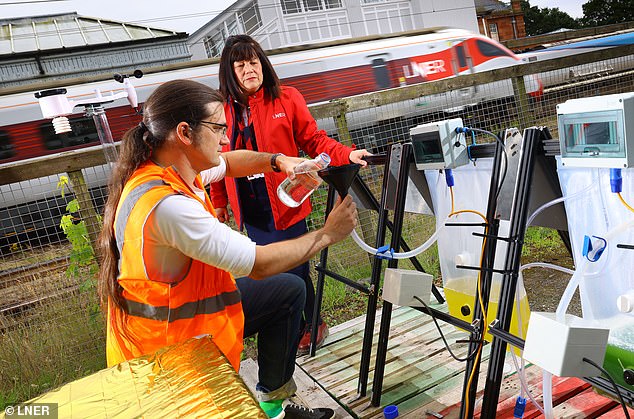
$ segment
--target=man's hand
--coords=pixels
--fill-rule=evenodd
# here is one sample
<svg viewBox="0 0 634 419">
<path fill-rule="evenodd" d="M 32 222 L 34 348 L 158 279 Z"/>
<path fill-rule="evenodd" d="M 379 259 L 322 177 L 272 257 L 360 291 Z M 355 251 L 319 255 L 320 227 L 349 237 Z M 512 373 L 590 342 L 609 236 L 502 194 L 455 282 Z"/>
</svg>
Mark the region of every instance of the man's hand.
<svg viewBox="0 0 634 419">
<path fill-rule="evenodd" d="M 256 246 L 256 257 L 254 266 L 249 276 L 254 279 L 261 279 L 281 272 L 285 272 L 307 261 L 324 248 L 341 241 L 349 235 L 357 222 L 357 212 L 356 205 L 349 194 L 345 199 L 339 198 L 335 206 L 329 215 L 324 225 L 321 229 L 309 232 L 297 238 L 289 240 Z"/>
<path fill-rule="evenodd" d="M 357 223 L 357 210 L 356 205 L 353 201 L 351 196 L 347 195 L 343 200 L 339 197 L 333 209 L 328 216 L 323 228 L 323 232 L 329 236 L 332 240 L 332 244 L 336 243 L 346 238 L 353 230 Z"/>
<path fill-rule="evenodd" d="M 223 207 L 219 208 L 215 208 L 215 211 L 217 219 L 222 223 L 227 223 L 230 219 L 230 214 L 227 208 L 226 207 Z"/>
<path fill-rule="evenodd" d="M 367 163 L 366 161 L 362 159 L 363 158 L 361 157 L 373 155 L 365 149 L 360 149 L 362 150 L 354 150 L 350 153 L 349 158 L 350 162 L 358 164 L 364 167 L 368 164 Z"/>
<path fill-rule="evenodd" d="M 294 170 L 295 166 L 307 160 L 303 158 L 281 155 L 277 157 L 277 167 L 284 173 L 292 179 L 295 177 Z"/>
</svg>

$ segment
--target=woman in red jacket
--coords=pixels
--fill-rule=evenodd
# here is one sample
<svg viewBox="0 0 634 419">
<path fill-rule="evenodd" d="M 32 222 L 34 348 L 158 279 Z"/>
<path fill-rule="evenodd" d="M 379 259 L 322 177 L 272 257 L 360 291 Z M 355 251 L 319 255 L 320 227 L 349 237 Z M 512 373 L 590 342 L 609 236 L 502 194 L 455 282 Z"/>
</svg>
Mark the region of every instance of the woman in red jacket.
<svg viewBox="0 0 634 419">
<path fill-rule="evenodd" d="M 324 151 L 331 156 L 331 165 L 335 166 L 353 163 L 366 164 L 362 157 L 371 153 L 348 147 L 327 136 L 325 131 L 319 129 L 307 106 L 303 97 L 294 87 L 282 86 L 272 65 L 259 44 L 248 35 L 234 35 L 227 39 L 221 57 L 219 76 L 221 92 L 226 96 L 225 108 L 230 142 L 224 150 L 244 149 L 298 156 L 300 149 L 313 158 Z M 307 231 L 306 218 L 312 209 L 308 199 L 297 208 L 286 207 L 277 197 L 276 188 L 286 178 L 285 174 L 272 172 L 243 178 L 229 179 L 211 185 L 211 197 L 219 220 L 226 221 L 230 218 L 227 208 L 229 202 L 239 228 L 246 227 L 248 236 L 258 244 L 263 245 L 300 236 Z M 315 300 L 315 292 L 310 276 L 309 262 L 290 271 L 305 279 L 307 295 L 304 314 L 307 325 L 311 324 Z M 310 341 L 310 331 L 307 327 L 299 345 L 298 354 L 308 353 Z M 328 332 L 326 324 L 320 318 L 317 334 L 317 348 L 321 345 Z"/>
</svg>

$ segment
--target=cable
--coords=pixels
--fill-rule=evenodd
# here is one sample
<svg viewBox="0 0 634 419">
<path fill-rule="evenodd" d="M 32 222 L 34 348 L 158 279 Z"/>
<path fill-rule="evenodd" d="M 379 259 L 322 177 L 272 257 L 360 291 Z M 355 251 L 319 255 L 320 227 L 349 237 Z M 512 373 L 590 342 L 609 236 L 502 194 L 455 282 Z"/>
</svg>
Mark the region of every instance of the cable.
<svg viewBox="0 0 634 419">
<path fill-rule="evenodd" d="M 459 358 L 454 354 L 450 348 L 442 331 L 430 307 L 421 299 L 417 296 L 412 296 L 417 300 L 424 305 L 435 324 L 445 345 L 446 348 L 452 357 L 457 361 L 461 362 L 465 362 L 471 359 L 479 349 L 475 350 L 464 358 Z"/>
<path fill-rule="evenodd" d="M 630 211 L 634 212 L 634 208 L 633 208 L 626 202 L 622 196 L 621 192 L 618 192 L 617 194 L 620 200 Z"/>
<path fill-rule="evenodd" d="M 465 390 L 465 394 L 469 393 L 471 384 L 477 368 L 483 345 L 484 339 L 486 332 L 483 327 L 483 330 L 478 347 L 478 353 L 468 380 L 467 385 Z M 482 295 L 481 284 L 481 271 L 479 271 L 477 280 L 477 284 L 478 300 L 480 304 L 483 320 L 483 325 L 487 325 L 487 313 L 485 309 Z M 488 224 L 485 228 L 485 237 L 482 243 L 482 247 L 480 261 L 479 265 L 482 267 L 487 238 L 486 239 L 486 235 L 488 232 Z M 469 409 L 469 401 L 468 403 L 469 398 L 467 397 L 465 401 L 465 419 Z M 486 223 L 486 217 L 484 217 L 485 221 Z"/>
<path fill-rule="evenodd" d="M 454 213 L 454 197 L 453 186 L 452 186 L 448 188 L 450 189 L 451 204 L 451 208 L 450 215 Z"/>
<path fill-rule="evenodd" d="M 464 127 L 464 132 L 472 132 L 472 137 L 474 132 L 478 132 L 486 134 L 491 136 L 495 138 L 496 142 L 497 142 L 501 145 L 504 155 L 504 164 L 502 173 L 495 196 L 495 200 L 497 201 L 499 197 L 499 194 L 501 190 L 501 186 L 504 182 L 505 178 L 507 174 L 508 162 L 508 157 L 505 146 L 499 136 L 490 131 L 482 129 L 469 127 Z M 475 139 L 472 140 L 475 142 Z"/>
<path fill-rule="evenodd" d="M 613 386 L 618 396 L 626 418 L 630 419 L 629 413 L 625 404 L 624 400 L 620 391 L 617 385 L 613 379 L 607 371 L 602 367 L 597 364 L 593 361 L 585 357 L 583 359 L 584 362 L 588 363 L 596 368 L 601 371 L 602 374 L 606 376 Z"/>
</svg>

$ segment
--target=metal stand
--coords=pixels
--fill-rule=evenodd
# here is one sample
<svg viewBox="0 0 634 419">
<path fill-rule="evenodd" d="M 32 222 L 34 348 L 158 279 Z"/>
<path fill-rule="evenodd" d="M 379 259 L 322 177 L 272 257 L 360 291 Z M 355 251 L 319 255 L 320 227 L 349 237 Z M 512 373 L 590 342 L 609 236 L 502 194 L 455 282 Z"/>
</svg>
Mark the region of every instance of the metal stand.
<svg viewBox="0 0 634 419">
<path fill-rule="evenodd" d="M 320 254 L 320 262 L 315 268 L 318 273 L 316 292 L 316 302 L 313 315 L 312 330 L 317 330 L 317 324 L 321 307 L 325 277 L 327 276 L 339 281 L 367 295 L 368 299 L 361 357 L 358 390 L 358 394 L 361 398 L 366 395 L 369 372 L 374 327 L 378 302 L 378 293 L 380 278 L 382 270 L 382 259 L 375 256 L 373 260 L 370 283 L 367 287 L 327 269 L 328 248 Z M 380 204 L 376 199 L 366 184 L 360 177 L 356 176 L 353 182 L 352 189 L 367 209 L 377 211 L 379 215 L 375 245 L 379 249 L 384 243 L 387 229 L 391 230 L 393 237 L 398 237 L 400 247 L 409 252 L 410 248 L 400 234 L 394 235 L 395 227 L 389 220 L 386 200 L 388 196 L 387 190 L 388 182 L 384 181 Z M 386 162 L 390 160 L 388 156 L 376 157 L 368 164 L 385 164 L 384 179 L 387 179 L 390 174 L 390 168 Z M 326 218 L 332 209 L 335 199 L 334 188 L 330 187 L 328 195 L 326 209 Z M 317 334 L 311 334 L 310 356 L 314 356 L 316 352 L 316 344 Z M 432 285 L 432 292 L 439 303 L 444 303 L 444 298 L 436 287 Z M 417 270 L 424 272 L 424 269 L 416 257 L 411 257 L 410 261 Z"/>
<path fill-rule="evenodd" d="M 537 148 L 540 144 L 539 140 L 543 132 L 537 128 L 532 128 L 524 131 L 523 142 L 521 149 L 521 155 L 515 187 L 513 203 L 511 212 L 507 253 L 501 287 L 499 304 L 495 323 L 498 330 L 509 332 L 520 265 L 520 261 L 528 215 L 528 208 L 535 156 Z M 504 360 L 506 353 L 507 342 L 494 335 L 487 374 L 481 418 L 495 418 L 503 372 Z"/>
<path fill-rule="evenodd" d="M 480 272 L 482 307 L 478 302 L 478 296 L 475 297 L 473 323 L 477 329 L 470 333 L 468 354 L 476 353 L 475 357 L 468 359 L 465 366 L 465 373 L 460 414 L 461 418 L 472 418 L 475 402 L 481 358 L 481 352 L 485 330 L 484 319 L 488 306 L 492 276 L 494 272 L 494 266 L 498 235 L 499 221 L 496 217 L 497 202 L 497 193 L 500 186 L 502 166 L 503 144 L 498 140 L 495 145 L 486 216 L 488 227 L 485 234 L 487 239 L 485 245 Z"/>
</svg>

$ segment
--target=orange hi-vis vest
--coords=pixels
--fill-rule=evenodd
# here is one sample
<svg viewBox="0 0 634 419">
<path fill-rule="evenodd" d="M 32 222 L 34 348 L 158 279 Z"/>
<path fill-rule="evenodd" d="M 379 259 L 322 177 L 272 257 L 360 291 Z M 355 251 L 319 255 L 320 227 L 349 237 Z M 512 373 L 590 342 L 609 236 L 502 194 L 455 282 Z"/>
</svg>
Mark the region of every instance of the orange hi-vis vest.
<svg viewBox="0 0 634 419">
<path fill-rule="evenodd" d="M 201 202 L 207 211 L 215 216 L 215 212 L 207 193 L 204 202 L 188 188 L 173 168 L 164 169 L 148 161 L 140 166 L 125 185 L 116 213 L 114 227 L 120 257 L 118 282 L 122 289 L 124 310 L 119 309 L 110 300 L 108 308 L 107 340 L 106 345 L 107 365 L 111 366 L 136 357 L 154 352 L 162 347 L 187 340 L 192 337 L 208 334 L 212 335 L 213 340 L 237 371 L 243 346 L 244 315 L 242 309 L 240 294 L 234 279 L 230 273 L 193 259 L 184 277 L 180 281 L 162 282 L 160 278 L 148 277 L 146 256 L 153 253 L 146 248 L 145 237 L 145 226 L 154 208 L 166 197 L 175 194 L 183 194 Z M 196 179 L 197 187 L 204 189 L 199 175 Z"/>
</svg>

